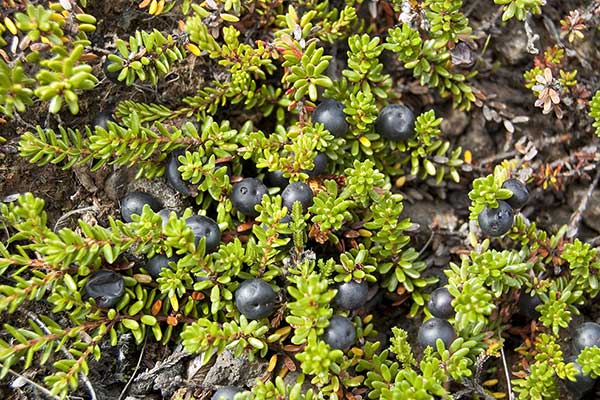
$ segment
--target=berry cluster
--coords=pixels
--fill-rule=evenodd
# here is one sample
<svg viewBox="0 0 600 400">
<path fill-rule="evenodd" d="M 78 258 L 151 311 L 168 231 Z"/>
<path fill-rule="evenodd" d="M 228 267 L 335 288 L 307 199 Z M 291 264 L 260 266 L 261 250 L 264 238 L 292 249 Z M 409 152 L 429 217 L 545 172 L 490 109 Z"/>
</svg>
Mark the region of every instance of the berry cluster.
<svg viewBox="0 0 600 400">
<path fill-rule="evenodd" d="M 503 183 L 502 188 L 507 189 L 513 194 L 507 201 L 501 200 L 498 201 L 498 207 L 494 208 L 490 208 L 486 207 L 478 216 L 479 225 L 483 233 L 489 236 L 497 237 L 506 233 L 513 227 L 515 211 L 521 208 L 528 202 L 529 194 L 526 185 L 522 182 L 516 179 L 508 179 Z"/>
<path fill-rule="evenodd" d="M 303 182 L 290 182 L 284 175 L 283 171 L 266 171 L 261 179 L 255 176 L 233 177 L 229 165 L 220 165 L 214 168 L 228 167 L 228 176 L 234 181 L 229 196 L 234 211 L 251 223 L 259 216 L 258 207 L 269 193 L 280 193 L 283 205 L 289 211 L 281 223 L 290 223 L 293 204 L 300 203 L 303 213 L 307 213 L 313 202 L 314 194 L 311 186 Z M 260 278 L 250 278 L 242 281 L 233 294 L 235 307 L 247 320 L 258 320 L 271 316 L 284 300 L 270 283 Z M 375 124 L 376 130 L 382 137 L 392 141 L 409 140 L 414 134 L 415 116 L 408 107 L 401 105 L 390 105 L 382 109 Z M 94 298 L 96 305 L 102 308 L 114 307 L 124 295 L 124 278 L 116 272 L 101 270 L 92 274 L 85 287 L 86 296 Z M 351 278 L 336 285 L 336 294 L 333 300 L 334 306 L 343 313 L 354 312 L 365 305 L 369 296 L 369 288 L 366 280 Z M 344 314 L 334 314 L 320 338 L 333 349 L 346 350 L 354 344 L 357 338 L 357 330 L 351 319 Z M 135 221 L 134 215 L 141 215 L 145 205 L 162 217 L 164 227 L 168 223 L 171 211 L 163 207 L 162 202 L 148 193 L 134 191 L 127 194 L 121 201 L 121 217 L 126 222 Z M 313 123 L 320 123 L 337 138 L 347 136 L 349 129 L 343 105 L 335 100 L 325 100 L 316 107 L 312 116 Z M 184 221 L 192 231 L 197 245 L 202 239 L 207 253 L 216 251 L 220 244 L 222 234 L 218 224 L 210 217 L 203 215 L 192 215 Z M 168 185 L 184 196 L 196 196 L 196 189 L 182 177 L 180 157 L 185 153 L 177 149 L 167 157 L 165 175 Z M 445 320 L 435 318 L 426 322 L 419 332 L 419 340 L 423 346 L 434 345 L 436 339 L 441 338 L 447 347 L 455 335 L 451 325 L 448 333 L 446 325 L 441 326 L 439 321 L 450 326 Z M 170 268 L 174 271 L 180 255 L 155 254 L 146 261 L 144 269 L 152 278 L 157 279 L 165 268 Z M 329 159 L 324 153 L 316 153 L 313 170 L 305 171 L 310 178 L 318 177 L 327 171 Z M 217 390 L 211 399 L 231 399 L 241 388 L 227 386 Z M 101 114 L 96 125 L 106 129 L 106 121 L 113 120 L 110 114 Z"/>
<path fill-rule="evenodd" d="M 445 348 L 449 347 L 456 337 L 456 333 L 453 327 L 447 320 L 453 317 L 455 312 L 451 304 L 454 298 L 446 287 L 439 287 L 431 293 L 427 306 L 433 317 L 425 321 L 421 326 L 418 333 L 418 343 L 424 348 L 430 346 L 435 348 L 437 340 L 441 339 L 444 344 Z"/>
<path fill-rule="evenodd" d="M 415 116 L 412 110 L 405 105 L 393 104 L 384 107 L 379 113 L 375 123 L 375 131 L 387 140 L 394 141 L 405 141 L 411 139 L 415 133 Z M 324 100 L 314 111 L 312 117 L 313 123 L 321 123 L 330 133 L 336 137 L 345 137 L 349 130 L 349 126 L 347 122 L 343 104 L 334 100 Z"/>
</svg>

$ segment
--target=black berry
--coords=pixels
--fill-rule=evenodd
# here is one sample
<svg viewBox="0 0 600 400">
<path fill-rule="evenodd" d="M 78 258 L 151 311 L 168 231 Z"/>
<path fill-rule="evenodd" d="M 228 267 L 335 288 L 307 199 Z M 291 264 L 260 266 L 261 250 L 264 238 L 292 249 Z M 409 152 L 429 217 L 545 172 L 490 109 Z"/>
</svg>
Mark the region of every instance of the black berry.
<svg viewBox="0 0 600 400">
<path fill-rule="evenodd" d="M 437 318 L 448 319 L 454 316 L 455 312 L 451 304 L 451 303 L 454 298 L 450 293 L 446 287 L 439 287 L 432 292 L 429 299 L 428 304 L 428 308 L 432 315 Z"/>
<path fill-rule="evenodd" d="M 235 301 L 237 309 L 248 319 L 253 320 L 264 318 L 270 316 L 274 310 L 275 302 L 277 297 L 276 293 L 270 285 L 261 279 L 255 278 L 244 281 L 235 292 Z"/>
<path fill-rule="evenodd" d="M 281 195 L 283 201 L 283 205 L 288 208 L 288 212 L 291 212 L 293 204 L 297 201 L 301 203 L 304 214 L 313 203 L 314 195 L 310 186 L 304 183 L 300 182 L 294 182 L 287 186 L 283 191 Z"/>
<path fill-rule="evenodd" d="M 167 162 L 166 169 L 165 173 L 167 181 L 171 187 L 180 193 L 186 196 L 190 196 L 191 192 L 186 182 L 182 179 L 181 172 L 177 169 L 182 165 L 177 158 L 185 153 L 181 150 L 174 150 L 170 155 Z"/>
<path fill-rule="evenodd" d="M 171 210 L 167 209 L 168 208 L 164 208 L 157 212 L 157 214 L 161 217 L 162 221 L 162 227 L 164 228 L 167 224 L 169 220 Z"/>
<path fill-rule="evenodd" d="M 509 231 L 512 228 L 514 220 L 514 212 L 511 206 L 506 201 L 498 201 L 498 208 L 485 208 L 478 216 L 479 225 L 483 233 L 489 236 L 497 237 L 502 235 Z"/>
<path fill-rule="evenodd" d="M 323 175 L 327 169 L 329 161 L 329 157 L 325 153 L 319 152 L 315 157 L 313 161 L 313 169 L 309 170 L 302 171 L 308 173 L 309 177 L 314 178 L 318 176 Z"/>
<path fill-rule="evenodd" d="M 337 288 L 337 293 L 333 301 L 338 308 L 345 310 L 353 310 L 362 307 L 366 302 L 368 294 L 368 285 L 366 281 L 358 282 L 353 280 L 339 284 Z"/>
<path fill-rule="evenodd" d="M 385 107 L 381 110 L 376 120 L 375 125 L 376 131 L 385 138 L 394 141 L 401 141 L 409 139 L 414 135 L 415 119 L 413 111 L 405 105 L 393 104 Z"/>
<path fill-rule="evenodd" d="M 215 392 L 211 398 L 211 400 L 233 400 L 235 395 L 240 392 L 242 392 L 242 389 L 238 387 L 234 386 L 225 386 L 220 388 Z"/>
<path fill-rule="evenodd" d="M 509 179 L 503 183 L 502 187 L 511 191 L 513 196 L 506 200 L 505 201 L 515 209 L 519 209 L 523 207 L 527 203 L 529 199 L 529 193 L 525 184 L 519 180 L 515 179 Z"/>
<path fill-rule="evenodd" d="M 434 317 L 424 322 L 419 329 L 417 339 L 419 344 L 424 348 L 430 346 L 436 349 L 436 342 L 438 338 L 442 340 L 447 350 L 456 336 L 454 329 L 450 323 L 444 319 Z"/>
<path fill-rule="evenodd" d="M 93 298 L 95 301 L 97 306 L 101 308 L 109 308 L 115 306 L 123 296 L 125 287 L 123 277 L 115 272 L 106 270 L 101 270 L 94 273 L 88 280 L 84 289 L 87 296 Z"/>
<path fill-rule="evenodd" d="M 283 176 L 283 171 L 278 170 L 271 172 L 267 172 L 265 175 L 265 181 L 269 187 L 278 187 L 283 189 L 284 188 L 289 184 L 289 180 Z"/>
<path fill-rule="evenodd" d="M 579 326 L 576 330 L 575 334 L 573 337 L 573 348 L 575 354 L 579 354 L 583 349 L 594 346 L 600 346 L 600 325 L 594 322 L 586 322 Z"/>
<path fill-rule="evenodd" d="M 156 212 L 160 210 L 162 206 L 159 200 L 148 194 L 143 192 L 135 191 L 127 194 L 121 201 L 121 213 L 122 217 L 125 222 L 131 222 L 133 214 L 141 214 L 143 209 L 144 205 L 148 204 L 152 210 Z"/>
<path fill-rule="evenodd" d="M 241 181 L 233 185 L 231 196 L 231 200 L 234 208 L 246 216 L 254 218 L 260 214 L 255 210 L 256 205 L 261 203 L 263 196 L 267 194 L 267 187 L 259 180 L 255 178 L 246 178 Z"/>
<path fill-rule="evenodd" d="M 329 99 L 320 103 L 313 112 L 312 117 L 313 123 L 322 123 L 325 129 L 327 130 L 336 137 L 344 137 L 347 133 L 349 129 L 349 125 L 346 121 L 346 116 L 344 112 L 344 105 L 337 101 Z"/>
<path fill-rule="evenodd" d="M 217 223 L 212 219 L 208 217 L 200 215 L 194 215 L 186 219 L 186 225 L 192 229 L 197 246 L 201 238 L 205 237 L 206 247 L 205 246 L 206 252 L 211 252 L 216 249 L 220 242 L 221 236 L 221 232 Z"/>
<path fill-rule="evenodd" d="M 582 366 L 576 362 L 576 357 L 572 356 L 567 359 L 566 362 L 573 362 L 575 368 L 578 372 L 575 376 L 575 381 L 571 381 L 567 379 L 564 380 L 566 388 L 573 394 L 578 398 L 591 390 L 595 386 L 596 380 L 588 375 L 583 374 L 582 370 Z"/>
<path fill-rule="evenodd" d="M 352 322 L 346 317 L 339 315 L 334 315 L 330 320 L 329 324 L 324 333 L 322 339 L 333 349 L 346 349 L 353 345 L 356 339 L 356 329 Z"/>
<path fill-rule="evenodd" d="M 108 127 L 107 122 L 112 121 L 110 122 L 115 122 L 111 112 L 105 111 L 103 111 L 96 114 L 92 122 L 92 127 L 96 127 L 97 126 L 102 128 L 107 131 Z"/>
<path fill-rule="evenodd" d="M 538 294 L 533 295 L 533 296 L 523 291 L 519 297 L 518 304 L 519 312 L 524 316 L 530 319 L 535 319 L 539 318 L 540 314 L 536 309 L 537 305 L 543 304 Z"/>
<path fill-rule="evenodd" d="M 149 274 L 155 278 L 159 276 L 160 272 L 165 268 L 169 268 L 169 262 L 177 262 L 178 257 L 167 257 L 161 254 L 158 254 L 149 259 L 148 260 L 145 266 L 145 268 Z"/>
</svg>

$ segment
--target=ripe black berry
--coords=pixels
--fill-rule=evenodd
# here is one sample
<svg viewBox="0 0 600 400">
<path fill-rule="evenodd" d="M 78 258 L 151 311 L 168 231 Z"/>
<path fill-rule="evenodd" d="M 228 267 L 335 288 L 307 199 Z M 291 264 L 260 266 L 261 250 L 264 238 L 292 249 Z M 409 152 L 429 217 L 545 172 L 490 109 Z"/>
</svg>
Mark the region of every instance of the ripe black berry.
<svg viewBox="0 0 600 400">
<path fill-rule="evenodd" d="M 158 254 L 149 259 L 148 260 L 145 266 L 146 271 L 154 278 L 158 277 L 163 268 L 169 268 L 169 262 L 177 263 L 178 257 L 167 257 L 161 254 Z"/>
<path fill-rule="evenodd" d="M 313 160 L 313 169 L 309 170 L 302 171 L 308 173 L 309 177 L 314 178 L 323 174 L 324 174 L 327 169 L 329 161 L 329 157 L 325 153 L 319 152 Z"/>
<path fill-rule="evenodd" d="M 164 208 L 157 212 L 157 214 L 161 217 L 162 221 L 162 227 L 164 228 L 168 222 L 169 220 L 171 210 L 167 209 L 168 208 Z"/>
<path fill-rule="evenodd" d="M 600 346 L 600 325 L 594 322 L 586 322 L 579 326 L 576 330 L 575 334 L 573 337 L 573 345 L 574 353 L 578 354 L 585 348 L 595 346 Z"/>
<path fill-rule="evenodd" d="M 455 313 L 451 303 L 454 298 L 450 293 L 446 287 L 439 287 L 432 292 L 429 299 L 427 307 L 433 316 L 438 318 L 447 319 L 451 318 Z"/>
<path fill-rule="evenodd" d="M 92 122 L 92 127 L 94 127 L 98 126 L 106 130 L 108 129 L 107 121 L 115 122 L 111 112 L 105 111 L 103 111 L 96 114 Z"/>
<path fill-rule="evenodd" d="M 414 135 L 415 117 L 413 111 L 405 105 L 393 104 L 385 107 L 380 111 L 375 123 L 376 132 L 383 136 L 384 138 L 395 141 L 400 141 L 409 139 Z"/>
<path fill-rule="evenodd" d="M 368 285 L 366 281 L 358 282 L 353 280 L 339 284 L 337 288 L 338 291 L 333 301 L 338 308 L 345 310 L 353 310 L 362 307 L 366 302 L 368 294 Z"/>
<path fill-rule="evenodd" d="M 246 216 L 254 218 L 260 214 L 255 210 L 255 206 L 261 203 L 263 196 L 267 194 L 267 187 L 259 180 L 255 178 L 246 178 L 241 181 L 233 185 L 231 196 L 233 207 Z"/>
<path fill-rule="evenodd" d="M 528 201 L 529 197 L 529 193 L 525 184 L 519 180 L 515 179 L 509 179 L 503 183 L 502 187 L 511 191 L 513 196 L 506 200 L 507 203 L 515 209 L 519 209 L 523 207 Z"/>
<path fill-rule="evenodd" d="M 489 236 L 493 236 L 494 237 L 503 235 L 511 229 L 514 221 L 514 212 L 511 206 L 506 201 L 498 201 L 498 207 L 491 209 L 486 207 L 478 216 L 479 225 L 483 233 Z"/>
<path fill-rule="evenodd" d="M 424 322 L 419 329 L 417 339 L 419 344 L 424 348 L 430 346 L 435 348 L 437 339 L 442 339 L 446 349 L 451 345 L 456 336 L 454 329 L 450 323 L 443 319 L 434 317 Z"/>
<path fill-rule="evenodd" d="M 330 322 L 323 335 L 322 339 L 333 349 L 346 349 L 353 345 L 356 339 L 356 329 L 352 322 L 346 317 L 339 315 L 334 315 L 330 320 Z"/>
<path fill-rule="evenodd" d="M 275 302 L 277 297 L 276 293 L 270 285 L 261 279 L 255 278 L 244 281 L 235 292 L 235 301 L 237 309 L 248 319 L 253 320 L 264 318 L 270 316 L 274 310 Z"/>
<path fill-rule="evenodd" d="M 575 380 L 574 382 L 567 379 L 564 380 L 566 386 L 568 390 L 578 398 L 591 390 L 595 386 L 596 380 L 588 375 L 583 374 L 582 370 L 582 366 L 576 362 L 576 357 L 572 356 L 567 359 L 566 362 L 573 362 L 575 368 L 578 372 L 575 376 Z"/>
<path fill-rule="evenodd" d="M 265 182 L 267 183 L 269 187 L 278 187 L 283 189 L 284 188 L 289 184 L 289 180 L 283 176 L 283 171 L 277 170 L 272 172 L 267 172 L 265 175 Z"/>
<path fill-rule="evenodd" d="M 540 314 L 536 309 L 537 305 L 543 304 L 538 294 L 533 295 L 533 296 L 523 291 L 520 295 L 518 302 L 519 312 L 524 316 L 530 319 L 535 319 L 539 318 Z"/>
<path fill-rule="evenodd" d="M 313 112 L 312 117 L 313 123 L 322 123 L 325 129 L 327 130 L 336 137 L 344 137 L 347 133 L 349 129 L 349 125 L 346 121 L 346 116 L 344 112 L 344 105 L 338 101 L 327 99 L 320 103 Z"/>
<path fill-rule="evenodd" d="M 97 306 L 101 308 L 109 308 L 115 306 L 123 296 L 125 287 L 123 277 L 115 272 L 106 270 L 99 270 L 92 275 L 88 280 L 84 288 L 85 292 L 88 297 L 94 298 Z"/>
<path fill-rule="evenodd" d="M 143 192 L 135 191 L 127 194 L 121 201 L 121 213 L 122 217 L 125 222 L 132 222 L 132 215 L 137 214 L 141 214 L 143 209 L 144 205 L 148 204 L 152 210 L 156 212 L 160 210 L 162 206 L 159 200 L 148 194 Z"/>
<path fill-rule="evenodd" d="M 176 150 L 171 153 L 167 162 L 165 174 L 167 181 L 171 187 L 180 193 L 186 196 L 190 196 L 191 192 L 186 182 L 182 179 L 181 172 L 177 169 L 182 165 L 177 158 L 185 153 L 181 150 Z"/>
<path fill-rule="evenodd" d="M 288 212 L 291 212 L 293 204 L 297 201 L 301 203 L 304 214 L 313 203 L 313 199 L 314 195 L 311 188 L 307 184 L 300 182 L 294 182 L 287 186 L 283 191 L 281 195 L 283 201 L 283 205 L 288 208 Z"/>
<path fill-rule="evenodd" d="M 233 400 L 235 395 L 240 392 L 242 392 L 242 389 L 238 387 L 234 386 L 225 386 L 220 388 L 215 392 L 211 398 L 211 400 Z"/>
<path fill-rule="evenodd" d="M 186 225 L 192 229 L 195 238 L 196 246 L 202 237 L 204 237 L 206 242 L 206 253 L 211 252 L 216 249 L 220 242 L 221 236 L 221 231 L 217 223 L 212 219 L 208 217 L 200 215 L 194 215 L 186 219 Z"/>
</svg>

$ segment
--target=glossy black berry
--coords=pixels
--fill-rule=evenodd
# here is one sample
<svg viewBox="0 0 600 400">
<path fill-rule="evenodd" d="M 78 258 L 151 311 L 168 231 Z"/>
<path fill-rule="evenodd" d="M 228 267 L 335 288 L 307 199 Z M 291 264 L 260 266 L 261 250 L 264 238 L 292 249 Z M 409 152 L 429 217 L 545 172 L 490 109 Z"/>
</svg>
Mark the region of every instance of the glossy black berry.
<svg viewBox="0 0 600 400">
<path fill-rule="evenodd" d="M 122 217 L 125 222 L 131 222 L 133 214 L 141 214 L 143 209 L 144 205 L 148 204 L 153 211 L 158 212 L 162 207 L 160 201 L 148 194 L 143 192 L 135 191 L 127 194 L 121 201 L 121 213 Z"/>
<path fill-rule="evenodd" d="M 529 193 L 525 184 L 519 180 L 515 179 L 508 179 L 503 183 L 502 187 L 511 191 L 513 196 L 506 200 L 505 200 L 509 205 L 515 209 L 519 209 L 526 205 L 529 199 Z"/>
<path fill-rule="evenodd" d="M 165 174 L 168 184 L 174 189 L 178 192 L 186 196 L 190 196 L 191 192 L 186 182 L 182 179 L 181 172 L 177 169 L 182 165 L 177 158 L 185 153 L 181 150 L 176 150 L 171 153 L 169 157 L 167 162 Z"/>
<path fill-rule="evenodd" d="M 265 183 L 270 187 L 278 187 L 283 189 L 284 188 L 288 185 L 289 185 L 289 180 L 283 176 L 284 172 L 279 170 L 278 170 L 271 172 L 267 172 L 265 175 Z"/>
<path fill-rule="evenodd" d="M 96 114 L 92 122 L 92 127 L 96 127 L 97 126 L 102 128 L 107 131 L 108 126 L 107 122 L 112 121 L 110 122 L 115 122 L 115 121 L 111 112 L 105 111 L 103 111 Z"/>
<path fill-rule="evenodd" d="M 211 398 L 211 400 L 233 400 L 235 395 L 238 393 L 242 392 L 242 389 L 238 387 L 234 386 L 225 386 L 220 388 L 215 392 Z"/>
<path fill-rule="evenodd" d="M 427 307 L 433 316 L 439 318 L 448 319 L 454 316 L 455 312 L 451 304 L 454 298 L 450 293 L 446 287 L 439 287 L 432 292 L 429 299 Z"/>
<path fill-rule="evenodd" d="M 313 161 L 313 169 L 309 170 L 302 171 L 305 172 L 312 178 L 322 175 L 326 172 L 329 162 L 329 157 L 325 153 L 319 152 L 315 157 Z"/>
<path fill-rule="evenodd" d="M 206 245 L 206 252 L 211 252 L 216 249 L 220 242 L 221 238 L 221 231 L 217 223 L 212 219 L 208 217 L 200 215 L 194 215 L 186 219 L 186 225 L 192 229 L 195 239 L 197 245 L 201 238 L 205 237 Z"/>
<path fill-rule="evenodd" d="M 572 340 L 574 352 L 575 354 L 579 354 L 582 350 L 588 347 L 596 346 L 600 346 L 600 325 L 594 322 L 586 322 L 577 328 Z"/>
<path fill-rule="evenodd" d="M 566 362 L 573 362 L 575 368 L 578 372 L 575 376 L 575 381 L 571 381 L 567 379 L 564 380 L 566 388 L 573 394 L 578 398 L 591 390 L 595 385 L 597 380 L 593 378 L 588 375 L 583 374 L 582 370 L 582 366 L 575 361 L 577 357 L 573 356 L 567 359 Z"/>
<path fill-rule="evenodd" d="M 356 329 L 351 320 L 346 317 L 339 315 L 334 315 L 330 320 L 329 324 L 321 338 L 333 349 L 346 349 L 353 345 L 356 339 Z"/>
<path fill-rule="evenodd" d="M 231 200 L 234 208 L 246 216 L 254 218 L 260 214 L 255 210 L 255 206 L 261 203 L 263 196 L 267 194 L 267 187 L 259 180 L 255 178 L 246 178 L 232 186 Z"/>
<path fill-rule="evenodd" d="M 436 342 L 438 338 L 442 340 L 447 350 L 456 337 L 456 334 L 454 329 L 450 323 L 444 319 L 434 317 L 424 322 L 419 329 L 417 339 L 419 344 L 424 348 L 430 346 L 436 349 Z"/>
<path fill-rule="evenodd" d="M 161 254 L 157 254 L 148 260 L 145 266 L 146 271 L 155 278 L 159 276 L 160 272 L 165 268 L 169 268 L 169 263 L 172 262 L 177 263 L 178 257 L 167 257 Z"/>
<path fill-rule="evenodd" d="M 344 105 L 337 101 L 329 99 L 320 103 L 313 112 L 312 117 L 313 123 L 322 123 L 325 129 L 327 130 L 336 137 L 344 137 L 347 133 L 349 129 L 349 125 L 346 121 L 346 116 L 344 112 Z"/>
<path fill-rule="evenodd" d="M 119 301 L 124 294 L 125 286 L 123 277 L 115 272 L 106 270 L 101 270 L 94 273 L 88 280 L 84 288 L 86 296 L 93 298 L 95 301 L 97 306 L 101 308 L 107 308 L 114 307 Z"/>
<path fill-rule="evenodd" d="M 166 208 L 164 208 L 157 212 L 157 214 L 161 217 L 162 221 L 162 227 L 164 228 L 168 222 L 170 217 L 170 212 L 172 211 Z"/>
<path fill-rule="evenodd" d="M 277 297 L 276 293 L 270 285 L 261 279 L 255 278 L 244 281 L 235 292 L 235 301 L 237 309 L 249 320 L 254 320 L 267 317 L 273 313 Z"/>
<path fill-rule="evenodd" d="M 415 119 L 413 111 L 405 105 L 393 104 L 385 107 L 380 111 L 375 123 L 376 132 L 378 133 L 388 140 L 397 141 L 401 141 L 409 139 L 414 135 Z"/>
<path fill-rule="evenodd" d="M 352 281 L 340 283 L 337 287 L 337 293 L 333 301 L 338 308 L 345 310 L 353 310 L 362 307 L 366 302 L 368 294 L 368 285 L 366 281 L 358 282 L 351 280 Z"/>
<path fill-rule="evenodd" d="M 519 297 L 518 306 L 520 314 L 530 319 L 535 319 L 539 318 L 540 314 L 536 309 L 537 305 L 543 304 L 538 294 L 532 295 L 522 291 Z"/>
<path fill-rule="evenodd" d="M 495 237 L 503 235 L 512 228 L 514 220 L 514 212 L 511 206 L 506 201 L 498 201 L 498 208 L 485 208 L 478 216 L 479 225 L 483 233 L 489 236 Z"/>
<path fill-rule="evenodd" d="M 287 186 L 283 191 L 281 195 L 283 202 L 283 204 L 288 210 L 289 213 L 292 209 L 293 204 L 297 201 L 301 203 L 304 212 L 306 213 L 309 207 L 312 206 L 313 202 L 314 195 L 310 186 L 304 183 L 300 182 L 294 182 Z"/>
</svg>

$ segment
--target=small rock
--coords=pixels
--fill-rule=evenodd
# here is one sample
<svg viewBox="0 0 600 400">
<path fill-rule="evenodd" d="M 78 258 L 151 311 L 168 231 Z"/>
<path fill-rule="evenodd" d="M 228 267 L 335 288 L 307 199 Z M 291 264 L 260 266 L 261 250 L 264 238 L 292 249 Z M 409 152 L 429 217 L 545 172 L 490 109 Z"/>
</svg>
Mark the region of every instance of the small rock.
<svg viewBox="0 0 600 400">
<path fill-rule="evenodd" d="M 257 378 L 263 376 L 267 370 L 268 366 L 268 362 L 261 360 L 256 360 L 251 362 L 245 357 L 234 358 L 230 351 L 225 351 L 218 356 L 214 364 L 205 377 L 203 384 L 205 386 L 221 386 L 230 385 L 244 387 L 253 387 Z"/>
<path fill-rule="evenodd" d="M 166 369 L 160 374 L 155 378 L 153 388 L 156 390 L 160 390 L 163 399 L 168 398 L 177 390 L 182 386 L 183 378 L 182 380 L 183 367 L 181 364 L 177 364 L 168 369 Z"/>
<path fill-rule="evenodd" d="M 420 239 L 426 241 L 431 235 L 433 225 L 439 225 L 442 220 L 440 217 L 446 215 L 453 216 L 453 209 L 447 202 L 423 199 L 423 200 L 411 204 L 407 202 L 404 203 L 404 211 L 401 216 L 403 218 L 410 217 L 411 221 L 420 225 L 419 234 Z M 447 218 L 448 220 L 455 219 L 455 217 L 451 218 Z"/>
<path fill-rule="evenodd" d="M 183 201 L 176 191 L 169 186 L 164 179 L 154 179 L 150 180 L 146 179 L 140 179 L 129 183 L 127 190 L 127 192 L 139 191 L 147 193 L 160 200 L 165 208 L 176 211 L 180 211 L 183 207 Z"/>
<path fill-rule="evenodd" d="M 527 46 L 527 36 L 521 24 L 515 23 L 508 23 L 512 27 L 502 35 L 506 38 L 510 38 L 510 40 L 501 40 L 497 42 L 497 47 L 500 53 L 500 56 L 504 58 L 509 65 L 515 65 L 529 59 L 532 56 L 528 53 Z"/>
<path fill-rule="evenodd" d="M 444 119 L 440 127 L 442 132 L 450 136 L 458 136 L 464 132 L 469 123 L 469 118 L 467 114 L 463 111 L 452 109 L 448 115 Z"/>
<path fill-rule="evenodd" d="M 583 222 L 589 227 L 595 231 L 600 233 L 600 188 L 596 188 L 592 194 L 587 204 L 587 208 L 583 214 Z M 567 197 L 569 204 L 573 210 L 577 210 L 581 201 L 588 191 L 588 185 L 571 185 L 569 188 Z"/>
</svg>

